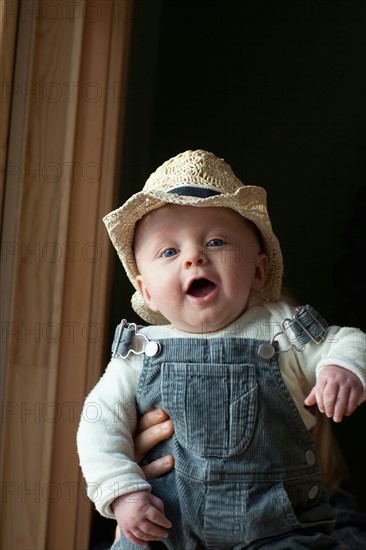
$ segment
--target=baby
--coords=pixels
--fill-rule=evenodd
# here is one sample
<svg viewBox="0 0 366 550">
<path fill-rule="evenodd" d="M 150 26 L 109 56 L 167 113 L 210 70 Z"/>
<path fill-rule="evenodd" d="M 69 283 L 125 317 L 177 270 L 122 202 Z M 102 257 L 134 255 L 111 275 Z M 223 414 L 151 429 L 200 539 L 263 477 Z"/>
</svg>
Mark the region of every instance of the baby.
<svg viewBox="0 0 366 550">
<path fill-rule="evenodd" d="M 321 478 L 314 440 L 308 431 L 317 423 L 313 405 L 338 423 L 365 399 L 365 335 L 357 329 L 330 327 L 310 305 L 295 309 L 279 301 L 283 269 L 281 250 L 266 210 L 266 194 L 262 188 L 243 185 L 224 161 L 203 150 L 183 153 L 162 164 L 148 179 L 142 191 L 132 196 L 124 205 L 103 218 L 110 236 L 135 290 L 132 303 L 135 310 L 150 325 L 142 328 L 124 321 L 117 327 L 111 362 L 100 381 L 86 399 L 78 433 L 78 451 L 89 494 L 103 515 L 116 518 L 123 534 L 114 548 L 130 549 L 139 546 L 180 550 L 243 548 L 338 548 L 331 534 L 334 518 Z M 175 456 L 175 470 L 148 483 L 134 459 L 133 439 L 137 416 L 155 407 L 163 408 L 174 422 L 174 437 L 159 444 L 148 456 L 149 461 L 168 454 Z M 87 416 L 91 406 L 99 412 L 92 420 Z"/>
</svg>

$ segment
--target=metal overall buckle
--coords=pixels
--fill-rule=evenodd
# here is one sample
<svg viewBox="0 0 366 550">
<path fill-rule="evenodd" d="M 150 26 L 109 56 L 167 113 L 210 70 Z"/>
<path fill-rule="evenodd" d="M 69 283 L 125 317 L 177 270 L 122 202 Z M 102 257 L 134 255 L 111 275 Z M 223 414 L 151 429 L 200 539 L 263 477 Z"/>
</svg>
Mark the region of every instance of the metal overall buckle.
<svg viewBox="0 0 366 550">
<path fill-rule="evenodd" d="M 284 319 L 281 324 L 282 330 L 276 333 L 269 342 L 261 344 L 258 349 L 258 354 L 262 359 L 269 360 L 277 353 L 286 353 L 292 348 L 301 353 L 304 349 L 306 344 L 311 341 L 317 345 L 321 343 L 325 340 L 327 333 L 327 323 L 311 306 L 307 305 L 296 309 L 293 317 Z M 287 349 L 279 350 L 278 345 L 275 339 L 282 334 L 288 345 Z M 295 338 L 296 344 L 292 341 L 288 333 L 289 328 Z"/>
<path fill-rule="evenodd" d="M 118 327 L 118 331 L 112 351 L 112 358 L 119 357 L 126 359 L 131 353 L 135 355 L 140 355 L 144 354 L 148 356 L 148 357 L 152 357 L 160 353 L 161 347 L 159 343 L 155 341 L 148 339 L 146 335 L 138 331 L 138 326 L 134 323 L 128 323 L 126 319 L 123 319 Z M 127 353 L 123 354 L 118 353 L 119 346 L 122 336 L 124 330 L 127 329 L 128 330 L 134 328 L 134 336 L 141 337 L 143 343 L 145 344 L 141 350 L 137 351 L 132 348 L 128 349 Z"/>
</svg>

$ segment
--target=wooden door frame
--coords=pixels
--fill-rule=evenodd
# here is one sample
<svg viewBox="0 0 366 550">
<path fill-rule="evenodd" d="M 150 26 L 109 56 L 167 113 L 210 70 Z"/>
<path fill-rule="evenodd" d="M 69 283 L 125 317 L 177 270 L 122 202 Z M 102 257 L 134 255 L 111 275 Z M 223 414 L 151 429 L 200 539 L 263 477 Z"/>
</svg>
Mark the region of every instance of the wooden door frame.
<svg viewBox="0 0 366 550">
<path fill-rule="evenodd" d="M 99 376 L 104 365 L 107 342 L 112 250 L 101 219 L 116 203 L 126 88 L 132 7 L 132 0 L 86 0 L 71 2 L 39 0 L 8 2 L 8 28 L 13 30 L 9 40 L 12 45 L 5 54 L 9 68 L 5 82 L 11 82 L 12 90 L 2 108 L 6 114 L 7 127 L 2 131 L 3 201 L 1 274 L 5 300 L 2 305 L 1 318 L 3 352 L 1 370 L 3 385 L 2 401 L 1 514 L 1 548 L 49 550 L 87 549 L 90 529 L 91 505 L 86 498 L 75 446 L 75 436 L 82 403 L 86 395 Z"/>
</svg>

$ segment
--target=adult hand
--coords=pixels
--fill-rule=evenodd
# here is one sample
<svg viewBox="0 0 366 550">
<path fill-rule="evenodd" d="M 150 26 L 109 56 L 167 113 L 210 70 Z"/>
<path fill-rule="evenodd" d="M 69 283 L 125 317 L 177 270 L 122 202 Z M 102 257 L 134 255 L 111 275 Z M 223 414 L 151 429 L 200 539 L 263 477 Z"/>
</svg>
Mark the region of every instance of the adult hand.
<svg viewBox="0 0 366 550">
<path fill-rule="evenodd" d="M 138 425 L 137 434 L 134 439 L 135 451 L 135 458 L 137 463 L 140 464 L 147 452 L 157 445 L 161 441 L 168 439 L 173 435 L 174 429 L 173 424 L 166 412 L 161 409 L 154 409 L 144 414 L 139 421 Z M 147 479 L 152 479 L 170 471 L 174 465 L 174 459 L 170 454 L 146 465 L 141 466 Z"/>
</svg>

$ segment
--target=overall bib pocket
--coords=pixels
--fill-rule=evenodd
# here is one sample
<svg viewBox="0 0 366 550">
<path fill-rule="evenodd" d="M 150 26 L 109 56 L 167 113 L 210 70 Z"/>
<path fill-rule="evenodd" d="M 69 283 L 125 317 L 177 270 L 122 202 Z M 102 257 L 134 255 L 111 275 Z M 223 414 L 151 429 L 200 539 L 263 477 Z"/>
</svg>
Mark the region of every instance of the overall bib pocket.
<svg viewBox="0 0 366 550">
<path fill-rule="evenodd" d="M 161 383 L 162 406 L 170 416 L 175 426 L 175 435 L 181 445 L 196 454 L 203 457 L 223 457 L 235 455 L 243 451 L 249 443 L 255 427 L 257 411 L 257 386 L 255 372 L 255 366 L 251 364 L 233 364 L 183 363 L 163 363 L 161 369 L 162 376 Z"/>
</svg>

